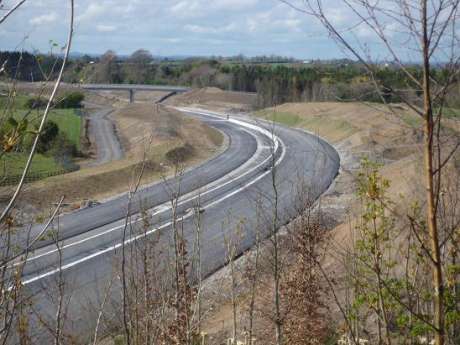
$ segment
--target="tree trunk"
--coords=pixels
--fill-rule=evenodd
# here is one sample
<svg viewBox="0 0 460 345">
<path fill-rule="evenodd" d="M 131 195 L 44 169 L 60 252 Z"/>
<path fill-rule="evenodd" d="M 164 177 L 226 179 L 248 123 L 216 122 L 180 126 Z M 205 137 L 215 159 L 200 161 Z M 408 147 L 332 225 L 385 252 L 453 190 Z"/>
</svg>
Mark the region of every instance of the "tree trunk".
<svg viewBox="0 0 460 345">
<path fill-rule="evenodd" d="M 434 182 L 433 155 L 433 113 L 430 84 L 430 63 L 429 48 L 430 44 L 428 36 L 427 7 L 427 1 L 424 0 L 422 6 L 422 18 L 423 36 L 422 40 L 423 54 L 423 85 L 424 107 L 424 156 L 425 182 L 427 202 L 427 221 L 431 251 L 432 273 L 433 274 L 432 281 L 435 294 L 434 297 L 434 311 L 435 345 L 443 345 L 445 332 L 444 328 L 443 277 L 440 253 L 438 228 L 436 217 Z"/>
</svg>

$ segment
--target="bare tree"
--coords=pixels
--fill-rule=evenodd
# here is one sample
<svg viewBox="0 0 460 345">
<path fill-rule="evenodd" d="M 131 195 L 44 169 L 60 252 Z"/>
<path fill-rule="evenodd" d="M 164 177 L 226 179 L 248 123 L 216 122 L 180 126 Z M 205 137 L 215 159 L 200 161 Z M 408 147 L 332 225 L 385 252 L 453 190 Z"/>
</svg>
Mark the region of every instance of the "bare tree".
<svg viewBox="0 0 460 345">
<path fill-rule="evenodd" d="M 1 24 L 13 13 L 22 5 L 27 1 L 25 0 L 21 0 L 17 2 L 12 8 L 8 9 L 6 13 L 0 18 L 0 24 Z"/>
<path fill-rule="evenodd" d="M 248 307 L 248 324 L 247 345 L 253 345 L 254 321 L 254 315 L 256 304 L 256 300 L 257 286 L 259 282 L 260 257 L 261 245 L 261 226 L 262 228 L 261 219 L 261 208 L 262 206 L 260 201 L 256 201 L 256 206 L 257 204 L 256 215 L 255 244 L 255 252 L 253 262 L 250 263 L 248 269 L 248 277 L 250 286 L 249 287 L 250 299 Z"/>
<path fill-rule="evenodd" d="M 298 1 L 280 0 L 292 8 L 317 18 L 341 47 L 359 61 L 368 73 L 383 103 L 386 103 L 383 89 L 376 76 L 380 64 L 371 63 L 372 56 L 377 56 L 361 41 L 356 42 L 350 33 L 359 26 L 370 33 L 381 49 L 385 50 L 390 61 L 401 70 L 408 84 L 420 96 L 413 100 L 402 90 L 396 91 L 402 102 L 423 119 L 424 145 L 423 153 L 424 161 L 424 178 L 423 185 L 426 191 L 425 204 L 425 222 L 419 221 L 413 228 L 420 239 L 418 245 L 422 247 L 431 267 L 433 294 L 433 331 L 436 345 L 445 344 L 446 328 L 446 316 L 445 293 L 446 284 L 442 253 L 445 248 L 441 239 L 451 236 L 439 227 L 439 205 L 443 174 L 442 170 L 460 145 L 458 136 L 447 142 L 440 140 L 443 132 L 442 120 L 447 101 L 446 94 L 457 82 L 459 69 L 458 34 L 458 0 L 450 1 L 439 0 L 414 2 L 403 0 L 391 0 L 380 2 L 364 0 L 342 0 L 343 10 L 352 18 L 347 22 L 352 24 L 344 28 L 337 25 L 328 13 L 328 4 L 321 0 L 304 0 Z M 410 57 L 420 62 L 420 68 L 415 71 L 407 67 L 403 62 Z M 441 65 L 442 73 L 436 73 L 437 65 Z M 397 35 L 392 35 L 392 27 L 396 27 Z"/>
<path fill-rule="evenodd" d="M 122 250 L 121 273 L 123 306 L 123 324 L 127 345 L 131 345 L 132 339 L 131 328 L 129 318 L 130 320 L 129 312 L 130 314 L 128 286 L 127 277 L 127 262 L 126 245 L 128 237 L 132 235 L 131 231 L 132 203 L 135 196 L 140 186 L 146 165 L 146 153 L 144 150 L 143 158 L 139 165 L 140 169 L 134 177 L 134 182 L 128 193 L 128 200 L 122 236 Z"/>
<path fill-rule="evenodd" d="M 315 211 L 309 208 L 291 225 L 289 235 L 292 240 L 292 252 L 294 256 L 295 263 L 283 278 L 282 288 L 284 307 L 286 311 L 285 330 L 286 342 L 290 344 L 323 344 L 328 336 L 328 319 L 326 315 L 327 311 L 324 300 L 328 297 L 324 282 L 317 269 L 317 263 L 323 261 L 326 245 L 325 237 L 326 231 L 320 220 L 320 211 Z"/>
<path fill-rule="evenodd" d="M 21 178 L 0 217 L 0 240 L 2 245 L 0 263 L 0 270 L 1 274 L 0 281 L 0 306 L 1 314 L 0 343 L 5 344 L 15 338 L 11 331 L 16 324 L 17 328 L 17 335 L 25 345 L 30 340 L 27 335 L 30 319 L 28 314 L 30 309 L 31 298 L 23 293 L 22 279 L 23 271 L 30 253 L 37 241 L 41 240 L 49 228 L 61 206 L 62 198 L 49 220 L 38 234 L 32 234 L 30 229 L 24 228 L 18 237 L 15 230 L 16 222 L 15 217 L 11 212 L 22 189 L 36 150 L 38 142 L 59 87 L 70 50 L 73 36 L 74 0 L 69 0 L 69 6 L 70 19 L 67 40 L 62 61 L 57 79 L 53 82 L 54 86 L 43 113 L 39 117 L 39 124 L 25 165 L 22 170 Z M 27 130 L 27 121 L 23 120 L 31 113 L 27 112 L 21 121 L 17 121 L 15 128 L 9 133 L 10 136 L 2 138 L 2 148 L 0 156 L 14 149 L 24 136 Z M 2 112 L 2 117 L 0 121 L 0 126 L 4 126 L 14 104 L 16 96 L 16 75 L 12 75 L 8 86 L 9 90 L 6 104 Z M 7 10 L 0 20 L 0 24 L 4 23 L 10 15 L 17 11 L 26 1 L 17 1 L 14 6 Z M 60 325 L 52 330 L 53 334 L 60 333 Z M 7 75 L 4 69 L 5 65 L 1 69 L 1 73 Z M 44 87 L 40 91 L 41 95 L 44 91 Z M 54 340 L 60 339 L 59 334 Z M 22 63 L 20 57 L 18 64 Z M 62 315 L 60 312 L 59 319 Z"/>
<path fill-rule="evenodd" d="M 64 71 L 69 55 L 72 42 L 74 26 L 74 1 L 70 0 L 70 18 L 68 35 L 62 64 L 51 94 L 49 98 L 45 109 L 42 116 L 41 121 L 36 134 L 27 160 L 23 170 L 21 178 L 12 197 L 0 216 L 0 222 L 2 222 L 8 214 L 11 209 L 14 205 L 22 189 L 27 174 L 29 170 L 39 142 L 41 132 L 43 131 L 50 109 L 51 108 L 61 82 Z"/>
<path fill-rule="evenodd" d="M 92 345 L 97 345 L 99 332 L 102 318 L 104 313 L 104 310 L 106 306 L 107 301 L 108 302 L 114 280 L 112 279 L 111 279 L 108 285 L 104 294 L 104 296 L 99 308 L 98 314 L 95 325 L 94 330 L 94 335 Z M 150 343 L 145 343 L 148 344 Z"/>
<path fill-rule="evenodd" d="M 226 252 L 225 259 L 229 266 L 230 270 L 230 288 L 232 311 L 232 345 L 236 345 L 238 342 L 238 320 L 237 316 L 238 312 L 237 289 L 237 272 L 235 266 L 235 259 L 238 252 L 238 248 L 241 235 L 241 230 L 243 225 L 242 220 L 237 226 L 234 232 L 229 234 L 231 235 L 226 235 L 224 229 L 222 229 L 224 232 L 223 236 L 225 245 Z"/>
<path fill-rule="evenodd" d="M 279 219 L 279 199 L 276 170 L 277 169 L 276 160 L 277 159 L 276 144 L 275 123 L 273 122 L 271 130 L 272 134 L 270 149 L 270 159 L 271 183 L 273 190 L 273 194 L 272 201 L 273 199 L 272 220 L 271 228 L 272 254 L 272 266 L 274 289 L 274 314 L 276 345 L 283 345 L 282 322 L 280 292 L 281 273 L 282 269 L 281 266 L 279 238 L 278 232 L 280 224 Z"/>
<path fill-rule="evenodd" d="M 201 198 L 201 194 L 199 190 L 198 193 L 197 200 L 194 206 L 194 220 L 195 236 L 193 254 L 191 259 L 192 263 L 191 271 L 193 275 L 192 274 L 192 279 L 196 279 L 196 298 L 194 312 L 193 323 L 196 324 L 196 334 L 201 335 L 201 326 L 203 314 L 202 305 L 203 274 L 202 269 L 202 258 L 201 254 L 202 248 L 202 219 Z"/>
</svg>

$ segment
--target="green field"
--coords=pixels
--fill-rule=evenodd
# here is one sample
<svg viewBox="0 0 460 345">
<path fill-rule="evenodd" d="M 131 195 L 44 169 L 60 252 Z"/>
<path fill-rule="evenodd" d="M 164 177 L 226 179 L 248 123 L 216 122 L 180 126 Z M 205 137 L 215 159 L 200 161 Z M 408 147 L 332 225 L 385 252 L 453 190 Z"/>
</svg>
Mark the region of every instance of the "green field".
<svg viewBox="0 0 460 345">
<path fill-rule="evenodd" d="M 300 123 L 301 119 L 298 115 L 286 112 L 275 112 L 263 110 L 258 112 L 255 114 L 267 120 L 277 122 L 286 126 L 296 126 Z"/>
<path fill-rule="evenodd" d="M 49 114 L 48 120 L 55 122 L 58 126 L 60 131 L 64 133 L 70 141 L 76 145 L 79 150 L 80 146 L 81 117 L 77 113 L 78 109 L 52 109 Z M 30 111 L 26 106 L 26 102 L 31 97 L 21 94 L 17 94 L 14 99 L 14 102 L 11 108 L 11 113 L 14 118 L 18 120 L 22 119 L 27 114 L 28 119 L 31 124 L 31 129 L 33 129 L 33 125 L 38 125 L 45 109 L 34 110 Z M 4 111 L 7 101 L 6 97 L 0 97 L 0 116 L 6 116 Z"/>
<path fill-rule="evenodd" d="M 78 150 L 80 146 L 81 118 L 77 113 L 78 110 L 72 109 L 54 109 L 50 111 L 48 116 L 47 121 L 52 121 L 56 123 L 59 128 L 59 131 L 65 134 L 69 141 L 76 145 Z M 29 127 L 32 131 L 38 126 L 41 120 L 41 116 L 43 115 L 43 110 L 40 111 L 34 110 L 26 116 L 29 122 Z M 27 110 L 23 109 L 13 111 L 13 116 L 15 119 L 20 120 L 27 114 Z"/>
<path fill-rule="evenodd" d="M 51 111 L 48 119 L 54 122 L 58 125 L 60 131 L 64 133 L 71 142 L 76 146 L 79 151 L 80 147 L 81 121 L 81 117 L 75 113 L 79 110 L 71 109 L 57 109 Z"/>
<path fill-rule="evenodd" d="M 1 169 L 2 171 L 1 176 L 9 176 L 20 175 L 26 163 L 28 156 L 24 153 L 9 153 L 0 159 L 1 164 Z M 52 157 L 45 156 L 41 154 L 35 154 L 34 158 L 30 167 L 29 174 L 49 172 L 61 170 L 63 169 L 61 165 L 55 161 L 56 160 Z"/>
<path fill-rule="evenodd" d="M 75 145 L 78 151 L 80 148 L 81 122 L 81 118 L 78 114 L 76 109 L 52 109 L 49 113 L 47 121 L 53 121 L 59 128 L 59 132 L 63 133 L 71 143 Z M 26 116 L 29 123 L 29 131 L 35 131 L 41 120 L 44 109 L 29 111 L 25 105 L 28 97 L 23 95 L 18 95 L 15 99 L 15 103 L 8 115 L 19 121 Z M 21 174 L 23 168 L 28 156 L 28 152 L 14 152 L 3 155 L 0 161 L 0 168 L 2 172 L 0 176 L 13 176 Z M 41 174 L 50 173 L 63 170 L 63 167 L 51 156 L 40 154 L 35 154 L 29 173 L 30 174 Z M 0 113 L 5 107 L 6 98 L 0 98 Z M 23 140 L 32 140 L 32 137 L 29 137 Z M 25 134 L 28 136 L 33 136 L 33 134 Z M 5 116 L 3 112 L 0 115 Z"/>
<path fill-rule="evenodd" d="M 26 107 L 26 103 L 27 101 L 30 97 L 27 96 L 22 94 L 17 94 L 14 99 L 12 106 L 13 109 L 25 109 Z M 7 103 L 7 97 L 0 97 L 0 108 L 2 112 L 5 107 Z"/>
</svg>

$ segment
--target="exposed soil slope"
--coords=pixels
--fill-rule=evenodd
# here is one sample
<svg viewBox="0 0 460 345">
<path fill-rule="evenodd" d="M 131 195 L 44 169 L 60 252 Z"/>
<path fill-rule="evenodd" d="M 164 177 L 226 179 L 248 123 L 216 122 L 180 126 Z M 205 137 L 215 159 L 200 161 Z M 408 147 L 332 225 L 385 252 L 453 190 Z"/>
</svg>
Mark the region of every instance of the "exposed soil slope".
<svg viewBox="0 0 460 345">
<path fill-rule="evenodd" d="M 420 152 L 422 136 L 419 118 L 404 107 L 398 105 L 394 107 L 394 113 L 379 105 L 356 103 L 293 103 L 257 112 L 254 115 L 290 126 L 301 128 L 317 133 L 332 143 L 341 154 L 341 171 L 332 189 L 320 200 L 324 218 L 329 226 L 330 252 L 324 264 L 339 280 L 341 273 L 337 255 L 350 241 L 350 230 L 357 226 L 359 202 L 355 195 L 355 185 L 361 158 L 368 157 L 382 164 L 381 174 L 391 182 L 389 193 L 395 204 L 395 208 L 402 212 L 424 192 L 419 179 L 422 161 Z M 223 343 L 231 335 L 232 325 L 231 278 L 229 267 L 225 267 L 206 281 L 204 294 L 209 312 L 202 330 L 209 334 L 210 344 Z M 263 257 L 260 270 L 260 276 L 256 294 L 259 302 L 254 321 L 255 334 L 259 335 L 258 342 L 264 342 L 263 336 L 273 328 L 272 322 L 263 315 L 264 303 L 269 310 L 272 297 L 272 280 L 269 255 L 270 240 L 262 245 Z M 238 338 L 244 339 L 242 332 L 247 324 L 247 309 L 249 301 L 249 287 L 246 278 L 247 266 L 254 257 L 254 250 L 240 257 L 236 263 L 238 293 L 237 316 L 241 333 Z M 290 242 L 286 231 L 281 231 L 282 255 L 285 264 L 289 267 Z M 454 131 L 459 122 L 446 121 L 445 126 Z M 334 304 L 331 304 L 331 311 L 338 314 Z M 403 241 L 403 235 L 395 241 Z"/>
</svg>

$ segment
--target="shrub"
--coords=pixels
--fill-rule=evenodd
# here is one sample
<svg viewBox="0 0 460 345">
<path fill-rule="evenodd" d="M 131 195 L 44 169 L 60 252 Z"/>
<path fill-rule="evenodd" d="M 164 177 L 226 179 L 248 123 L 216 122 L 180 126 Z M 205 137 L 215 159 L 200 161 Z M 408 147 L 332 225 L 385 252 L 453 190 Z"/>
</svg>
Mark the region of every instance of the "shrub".
<svg viewBox="0 0 460 345">
<path fill-rule="evenodd" d="M 46 99 L 39 97 L 34 97 L 27 99 L 25 103 L 25 107 L 29 109 L 34 109 L 45 108 L 48 102 Z"/>
<path fill-rule="evenodd" d="M 53 121 L 49 121 L 47 122 L 46 122 L 40 135 L 37 147 L 37 152 L 40 153 L 44 153 L 48 151 L 51 147 L 52 143 L 59 133 L 59 129 L 58 125 L 54 122 Z"/>
<path fill-rule="evenodd" d="M 79 92 L 72 92 L 67 94 L 56 104 L 56 108 L 81 108 L 83 104 L 81 104 L 85 97 L 83 93 Z"/>
<path fill-rule="evenodd" d="M 185 144 L 185 145 L 172 149 L 166 153 L 166 159 L 171 163 L 175 165 L 183 162 L 190 158 L 194 153 L 194 149 L 193 146 L 188 143 Z"/>
<path fill-rule="evenodd" d="M 78 152 L 76 147 L 74 143 L 69 140 L 64 133 L 59 133 L 54 139 L 51 144 L 49 148 L 48 154 L 52 156 L 56 161 L 66 168 L 73 167 L 74 163 L 72 161 L 72 157 L 76 156 Z"/>
</svg>

